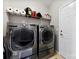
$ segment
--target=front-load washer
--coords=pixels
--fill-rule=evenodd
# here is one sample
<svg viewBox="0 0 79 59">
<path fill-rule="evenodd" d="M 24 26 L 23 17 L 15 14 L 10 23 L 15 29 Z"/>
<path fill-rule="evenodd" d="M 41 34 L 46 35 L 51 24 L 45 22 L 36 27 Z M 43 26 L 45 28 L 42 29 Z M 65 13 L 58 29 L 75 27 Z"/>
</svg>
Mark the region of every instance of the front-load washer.
<svg viewBox="0 0 79 59">
<path fill-rule="evenodd" d="M 52 25 L 39 25 L 39 57 L 40 59 L 48 55 L 53 55 L 54 53 L 54 45 L 55 37 L 55 33 L 54 26 Z"/>
<path fill-rule="evenodd" d="M 36 51 L 37 53 L 36 49 L 37 50 L 36 46 L 37 48 L 36 44 L 37 45 L 36 41 L 37 37 L 37 26 L 34 24 L 30 24 L 16 23 L 10 23 L 8 24 L 9 32 L 9 48 L 12 52 L 12 54 L 11 59 L 35 59 L 36 57 Z M 34 56 L 33 57 L 33 55 L 34 55 Z"/>
</svg>

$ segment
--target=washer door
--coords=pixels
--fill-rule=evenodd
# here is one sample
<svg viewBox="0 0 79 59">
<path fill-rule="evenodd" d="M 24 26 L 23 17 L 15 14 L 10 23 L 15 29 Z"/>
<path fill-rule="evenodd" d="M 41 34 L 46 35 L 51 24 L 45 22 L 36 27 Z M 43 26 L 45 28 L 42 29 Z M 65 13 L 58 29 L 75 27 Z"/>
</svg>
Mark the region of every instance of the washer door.
<svg viewBox="0 0 79 59">
<path fill-rule="evenodd" d="M 46 44 L 50 43 L 53 39 L 53 31 L 49 29 L 45 28 L 42 32 L 42 41 L 45 45 Z"/>
<path fill-rule="evenodd" d="M 23 28 L 13 31 L 11 38 L 11 42 L 14 43 L 13 45 L 18 47 L 18 49 L 22 49 L 27 47 L 28 48 L 33 46 L 34 42 L 34 31 L 32 30 L 27 29 L 29 28 Z"/>
</svg>

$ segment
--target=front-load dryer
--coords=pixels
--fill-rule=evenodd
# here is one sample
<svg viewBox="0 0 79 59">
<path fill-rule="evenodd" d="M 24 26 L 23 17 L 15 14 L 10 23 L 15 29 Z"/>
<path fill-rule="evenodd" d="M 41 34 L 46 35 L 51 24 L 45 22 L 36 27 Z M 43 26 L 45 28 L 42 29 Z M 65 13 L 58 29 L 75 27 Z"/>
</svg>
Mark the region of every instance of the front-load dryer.
<svg viewBox="0 0 79 59">
<path fill-rule="evenodd" d="M 12 52 L 12 56 L 11 59 L 35 59 L 36 58 L 35 55 L 36 57 L 36 53 L 37 47 L 36 49 L 37 45 L 36 47 L 37 43 L 36 44 L 37 35 L 37 26 L 34 24 L 25 24 L 21 23 L 23 24 L 19 23 L 10 23 L 8 24 L 9 32 L 9 48 Z"/>
<path fill-rule="evenodd" d="M 40 59 L 48 55 L 53 55 L 54 53 L 54 45 L 55 37 L 54 39 L 55 35 L 54 26 L 52 25 L 39 25 L 39 57 Z"/>
</svg>

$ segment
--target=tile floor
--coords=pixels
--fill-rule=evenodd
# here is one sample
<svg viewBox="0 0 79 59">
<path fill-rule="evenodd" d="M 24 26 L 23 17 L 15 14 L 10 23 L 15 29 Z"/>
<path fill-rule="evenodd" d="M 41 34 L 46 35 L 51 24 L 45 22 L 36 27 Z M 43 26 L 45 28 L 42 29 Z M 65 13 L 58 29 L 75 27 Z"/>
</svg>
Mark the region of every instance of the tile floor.
<svg viewBox="0 0 79 59">
<path fill-rule="evenodd" d="M 55 55 L 47 59 L 64 59 L 62 56 L 57 53 Z"/>
</svg>

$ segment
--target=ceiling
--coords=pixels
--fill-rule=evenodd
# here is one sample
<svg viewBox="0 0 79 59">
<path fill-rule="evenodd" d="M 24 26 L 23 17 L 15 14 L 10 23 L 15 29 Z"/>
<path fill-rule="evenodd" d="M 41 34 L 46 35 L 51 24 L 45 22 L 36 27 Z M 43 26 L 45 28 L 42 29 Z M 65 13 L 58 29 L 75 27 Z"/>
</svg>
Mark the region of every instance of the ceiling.
<svg viewBox="0 0 79 59">
<path fill-rule="evenodd" d="M 44 5 L 47 7 L 49 7 L 52 3 L 54 0 L 24 0 L 26 1 L 30 1 L 28 2 L 32 1 L 30 2 L 34 1 Z M 7 0 L 9 1 L 24 1 L 22 0 Z M 5 0 L 5 1 L 6 1 L 6 0 Z"/>
<path fill-rule="evenodd" d="M 27 0 L 30 1 L 35 1 L 40 3 L 46 6 L 46 7 L 50 6 L 53 1 L 54 0 Z"/>
<path fill-rule="evenodd" d="M 52 0 L 35 0 L 41 3 L 46 5 L 47 6 L 48 6 L 54 1 Z"/>
</svg>

